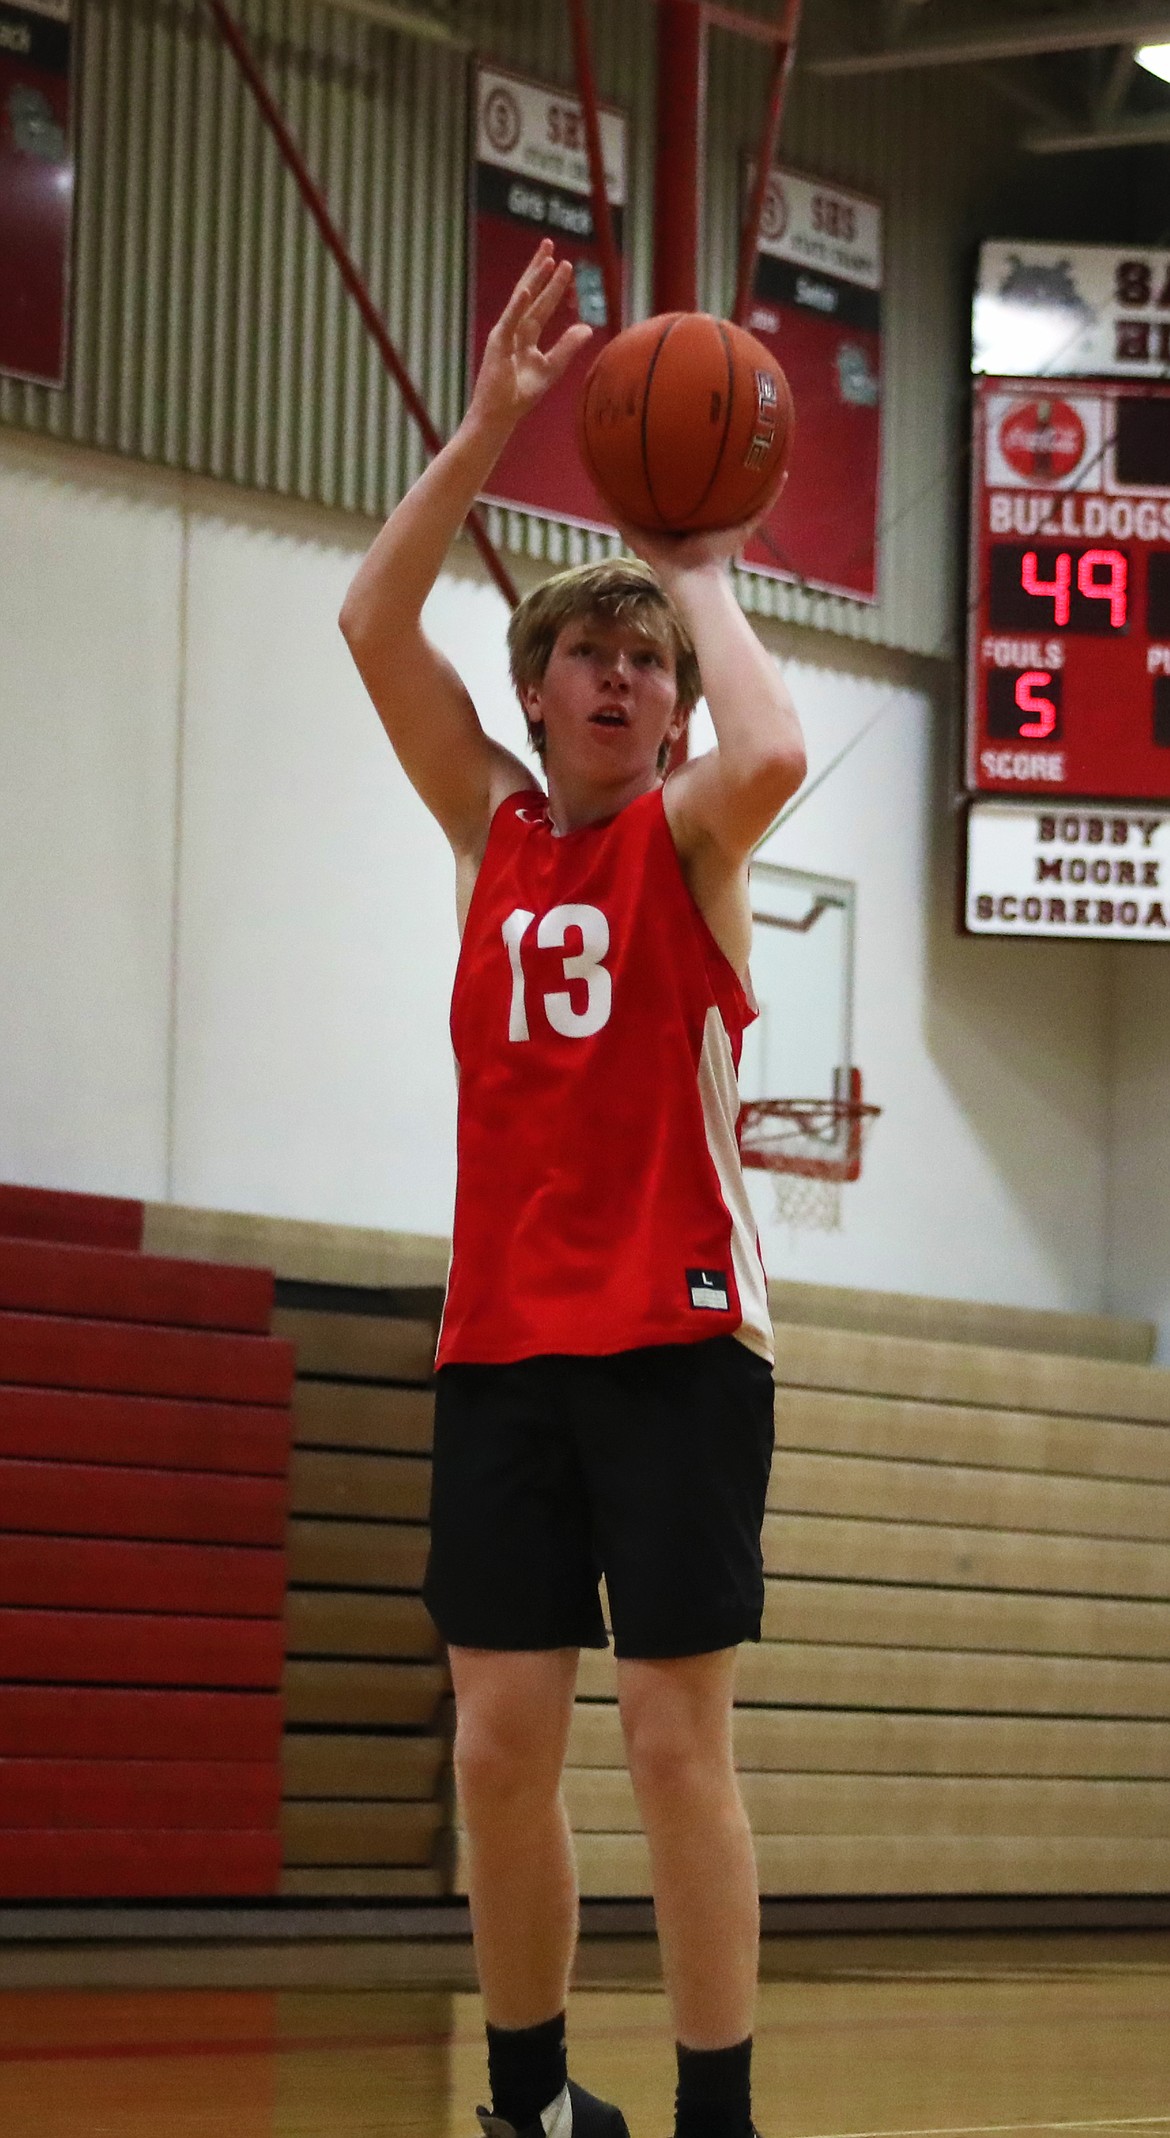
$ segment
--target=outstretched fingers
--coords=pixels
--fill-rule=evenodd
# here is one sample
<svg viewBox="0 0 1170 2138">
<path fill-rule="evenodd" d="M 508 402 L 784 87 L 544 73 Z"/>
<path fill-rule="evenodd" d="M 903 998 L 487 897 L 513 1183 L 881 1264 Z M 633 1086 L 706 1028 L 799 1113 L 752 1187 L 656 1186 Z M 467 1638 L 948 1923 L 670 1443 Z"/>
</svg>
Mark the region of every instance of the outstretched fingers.
<svg viewBox="0 0 1170 2138">
<path fill-rule="evenodd" d="M 576 322 L 565 329 L 559 338 L 546 353 L 545 360 L 548 368 L 550 384 L 556 383 L 564 374 L 579 351 L 592 339 L 594 329 L 586 323 Z"/>
<path fill-rule="evenodd" d="M 544 287 L 550 282 L 556 271 L 552 240 L 544 239 L 517 282 L 507 303 L 497 322 L 497 329 L 509 334 L 517 328 Z"/>
<path fill-rule="evenodd" d="M 525 320 L 526 330 L 530 332 L 533 343 L 537 340 L 563 300 L 572 277 L 571 263 L 567 260 L 562 260 L 531 302 Z"/>
</svg>

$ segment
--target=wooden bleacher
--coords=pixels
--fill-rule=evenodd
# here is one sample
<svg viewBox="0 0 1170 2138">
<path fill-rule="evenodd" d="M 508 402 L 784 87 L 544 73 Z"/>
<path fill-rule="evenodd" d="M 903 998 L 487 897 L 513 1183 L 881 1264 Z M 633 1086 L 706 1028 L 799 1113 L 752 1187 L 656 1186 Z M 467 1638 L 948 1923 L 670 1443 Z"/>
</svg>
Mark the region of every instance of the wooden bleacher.
<svg viewBox="0 0 1170 2138">
<path fill-rule="evenodd" d="M 450 1679 L 420 1592 L 426 1559 L 433 1415 L 432 1370 L 446 1264 L 444 1243 L 340 1228 L 149 1206 L 144 1231 L 154 1253 L 209 1253 L 224 1261 L 267 1260 L 276 1272 L 278 1304 L 272 1326 L 295 1348 L 282 1802 L 283 1895 L 307 1900 L 343 1897 L 388 1900 L 439 1897 L 451 1891 Z"/>
<path fill-rule="evenodd" d="M 737 1706 L 737 1745 L 766 1895 L 1165 1894 L 1170 1881 L 1170 1372 L 1130 1362 L 1151 1350 L 1145 1327 L 1069 1317 L 1067 1352 L 1060 1348 L 1065 1316 L 1026 1317 L 1031 1351 L 1012 1348 L 1020 1320 L 942 1303 L 898 1301 L 894 1320 L 946 1334 L 876 1334 L 873 1297 L 840 1295 L 834 1309 L 864 1325 L 778 1324 L 777 1449 L 765 1529 L 768 1592 L 763 1643 L 742 1653 Z M 621 1757 L 611 1658 L 583 1657 L 567 1787 L 586 1894 L 648 1894 L 648 1863 Z M 982 1342 L 952 1340 L 976 1317 Z"/>
<path fill-rule="evenodd" d="M 1170 1892 L 1170 1373 L 1151 1366 L 1152 1332 L 1145 1323 L 785 1284 L 772 1287 L 778 1325 L 777 1452 L 765 1531 L 767 1601 L 763 1642 L 742 1656 L 735 1733 L 767 1896 L 1147 1895 Z M 451 1800 L 449 1679 L 419 1596 L 425 1559 L 434 1341 L 446 1262 L 445 1242 L 148 1205 L 141 1245 L 152 1256 L 268 1265 L 277 1275 L 273 1332 L 295 1346 L 279 1891 L 295 1898 L 419 1899 L 461 1890 Z M 586 1896 L 643 1898 L 649 1891 L 646 1856 L 623 1763 L 610 1658 L 583 1657 L 567 1784 Z"/>
<path fill-rule="evenodd" d="M 269 1331 L 273 1280 L 263 1271 L 147 1257 L 141 1250 L 142 1204 L 0 1187 L 0 1894 L 5 1900 L 272 1895 L 280 1881 L 280 1685 L 284 1664 L 285 1545 L 293 1356 Z"/>
</svg>

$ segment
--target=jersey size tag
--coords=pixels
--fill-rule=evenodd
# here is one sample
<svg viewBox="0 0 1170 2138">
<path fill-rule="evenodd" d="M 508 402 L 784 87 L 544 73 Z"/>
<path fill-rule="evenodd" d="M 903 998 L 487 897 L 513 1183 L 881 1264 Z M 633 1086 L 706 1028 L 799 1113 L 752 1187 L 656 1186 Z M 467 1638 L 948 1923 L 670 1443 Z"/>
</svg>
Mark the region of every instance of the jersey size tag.
<svg viewBox="0 0 1170 2138">
<path fill-rule="evenodd" d="M 722 1271 L 687 1269 L 686 1276 L 691 1303 L 694 1308 L 728 1311 L 730 1304 L 727 1275 Z"/>
</svg>

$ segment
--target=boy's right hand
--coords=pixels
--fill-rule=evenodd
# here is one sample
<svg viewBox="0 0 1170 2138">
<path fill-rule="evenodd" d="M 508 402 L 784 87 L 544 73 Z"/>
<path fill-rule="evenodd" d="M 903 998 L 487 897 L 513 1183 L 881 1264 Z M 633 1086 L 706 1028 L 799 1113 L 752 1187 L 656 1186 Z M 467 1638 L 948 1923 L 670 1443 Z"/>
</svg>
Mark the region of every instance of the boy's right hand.
<svg viewBox="0 0 1170 2138">
<path fill-rule="evenodd" d="M 580 349 L 590 341 L 593 329 L 581 321 L 568 326 L 547 352 L 539 348 L 541 334 L 563 300 L 572 277 L 572 265 L 566 260 L 556 263 L 552 240 L 544 239 L 517 284 L 508 303 L 488 337 L 467 416 L 471 421 L 503 436 L 559 381 Z"/>
</svg>

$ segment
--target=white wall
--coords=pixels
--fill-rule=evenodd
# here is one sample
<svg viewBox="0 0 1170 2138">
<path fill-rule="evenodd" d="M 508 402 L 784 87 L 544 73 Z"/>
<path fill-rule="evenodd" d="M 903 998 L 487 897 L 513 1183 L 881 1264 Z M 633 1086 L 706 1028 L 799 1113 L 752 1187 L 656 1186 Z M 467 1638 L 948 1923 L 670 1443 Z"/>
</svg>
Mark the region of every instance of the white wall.
<svg viewBox="0 0 1170 2138">
<path fill-rule="evenodd" d="M 1154 1320 L 1159 1326 L 1159 1358 L 1170 1364 L 1170 961 L 1152 946 L 1117 946 L 1112 974 L 1112 1027 L 1114 1039 L 1110 1165 L 1109 1249 L 1106 1296 L 1109 1308 Z"/>
<path fill-rule="evenodd" d="M 801 657 L 784 664 L 809 742 L 809 797 L 761 851 L 761 859 L 854 879 L 859 884 L 855 1051 L 869 1097 L 884 1109 L 870 1133 L 862 1179 L 843 1191 L 841 1231 L 821 1234 L 776 1225 L 767 1179 L 749 1175 L 769 1271 L 783 1277 L 1057 1307 L 1098 1305 L 1103 1281 L 1107 1096 L 1102 953 L 1095 946 L 969 942 L 954 933 L 954 861 L 949 842 L 949 767 L 944 722 L 923 688 L 839 671 Z M 820 788 L 816 776 L 855 735 L 863 738 Z"/>
<path fill-rule="evenodd" d="M 448 1229 L 453 1178 L 454 1090 L 445 1016 L 456 950 L 447 850 L 399 773 L 350 665 L 334 619 L 369 526 L 0 434 L 0 894 L 8 921 L 0 951 L 0 1176 L 422 1232 Z M 774 859 L 859 881 L 858 1056 L 883 1113 L 839 1235 L 790 1237 L 772 1226 L 766 1184 L 758 1203 L 770 1266 L 779 1274 L 1056 1306 L 1103 1304 L 1109 1095 L 1104 953 L 1076 946 L 972 944 L 954 938 L 949 863 L 934 829 L 946 812 L 938 713 L 914 682 L 861 672 L 884 656 L 800 634 L 791 673 L 816 768 L 880 708 L 881 722 L 773 842 Z M 430 627 L 462 669 L 491 729 L 518 746 L 523 732 L 505 680 L 503 604 L 472 557 L 460 557 L 432 598 Z"/>
<path fill-rule="evenodd" d="M 267 521 L 251 507 L 191 514 L 186 716 L 173 1197 L 181 1202 L 422 1230 L 442 1230 L 452 1187 L 453 1080 L 442 1025 L 457 943 L 445 849 L 414 802 L 349 662 L 336 621 L 355 551 Z"/>
<path fill-rule="evenodd" d="M 0 437 L 0 1178 L 155 1197 L 165 1193 L 177 734 L 182 526 L 173 494 L 117 466 Z"/>
</svg>

